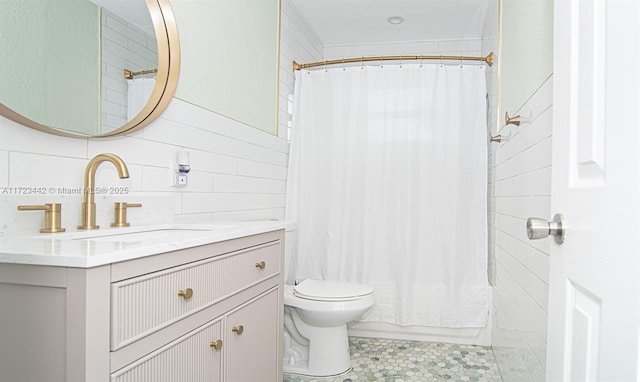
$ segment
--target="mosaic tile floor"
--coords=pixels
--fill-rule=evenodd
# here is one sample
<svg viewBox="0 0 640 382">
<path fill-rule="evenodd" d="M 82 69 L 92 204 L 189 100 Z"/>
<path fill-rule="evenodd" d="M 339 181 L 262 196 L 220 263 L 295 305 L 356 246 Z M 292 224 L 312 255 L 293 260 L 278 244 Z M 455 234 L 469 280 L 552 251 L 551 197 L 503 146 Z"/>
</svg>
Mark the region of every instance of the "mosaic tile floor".
<svg viewBox="0 0 640 382">
<path fill-rule="evenodd" d="M 350 347 L 353 370 L 338 376 L 324 378 L 314 377 L 306 377 L 290 374 L 284 374 L 283 382 L 370 382 L 455 381 L 502 382 L 493 353 L 490 348 L 468 345 L 458 345 L 441 343 L 373 338 L 350 337 Z"/>
</svg>

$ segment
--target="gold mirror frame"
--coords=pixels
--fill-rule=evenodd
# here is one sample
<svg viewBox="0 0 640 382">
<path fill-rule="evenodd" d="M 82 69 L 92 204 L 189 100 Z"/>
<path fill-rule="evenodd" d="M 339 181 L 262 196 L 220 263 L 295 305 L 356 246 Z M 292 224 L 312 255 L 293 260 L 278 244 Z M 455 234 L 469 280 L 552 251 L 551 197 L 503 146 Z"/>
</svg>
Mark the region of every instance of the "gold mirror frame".
<svg viewBox="0 0 640 382">
<path fill-rule="evenodd" d="M 110 137 L 132 133 L 145 127 L 159 117 L 169 104 L 176 90 L 180 66 L 180 45 L 175 18 L 169 0 L 145 0 L 150 13 L 156 36 L 158 51 L 158 70 L 154 87 L 148 101 L 142 110 L 132 119 L 123 126 L 110 132 L 98 135 L 87 135 L 66 131 L 40 124 L 20 114 L 0 102 L 0 115 L 28 127 L 44 132 L 56 135 L 75 138 L 97 138 Z"/>
</svg>

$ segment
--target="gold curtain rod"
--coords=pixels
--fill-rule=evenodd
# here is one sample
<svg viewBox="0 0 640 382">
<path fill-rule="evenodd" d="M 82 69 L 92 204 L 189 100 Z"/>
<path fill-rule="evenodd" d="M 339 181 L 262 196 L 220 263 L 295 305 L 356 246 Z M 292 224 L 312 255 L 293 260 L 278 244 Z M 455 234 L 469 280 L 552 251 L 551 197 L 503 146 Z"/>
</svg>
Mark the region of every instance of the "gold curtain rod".
<svg viewBox="0 0 640 382">
<path fill-rule="evenodd" d="M 123 74 L 125 79 L 133 79 L 134 76 L 156 73 L 158 72 L 158 69 L 154 69 L 138 71 L 139 72 L 133 72 L 127 69 L 123 69 Z"/>
<path fill-rule="evenodd" d="M 406 56 L 402 55 L 390 56 L 377 56 L 369 57 L 351 58 L 339 59 L 303 64 L 299 64 L 293 60 L 293 70 L 297 70 L 314 67 L 339 64 L 370 61 L 387 61 L 392 60 L 396 61 L 403 60 L 446 60 L 469 61 L 481 61 L 486 62 L 490 67 L 494 62 L 494 54 L 492 51 L 488 56 L 484 57 L 470 56 Z"/>
</svg>

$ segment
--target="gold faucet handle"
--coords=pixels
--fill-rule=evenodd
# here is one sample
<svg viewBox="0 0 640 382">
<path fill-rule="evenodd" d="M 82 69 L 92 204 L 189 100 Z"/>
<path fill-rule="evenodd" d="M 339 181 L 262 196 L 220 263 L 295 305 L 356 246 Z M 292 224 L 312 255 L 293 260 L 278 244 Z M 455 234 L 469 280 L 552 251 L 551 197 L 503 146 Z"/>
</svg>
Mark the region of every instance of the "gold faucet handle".
<svg viewBox="0 0 640 382">
<path fill-rule="evenodd" d="M 142 203 L 140 203 L 114 202 L 114 221 L 111 225 L 111 227 L 127 227 L 131 225 L 127 221 L 127 208 L 142 207 Z"/>
<path fill-rule="evenodd" d="M 48 203 L 43 205 L 21 205 L 17 207 L 17 210 L 22 211 L 26 211 L 41 210 L 45 211 L 44 216 L 45 221 L 44 224 L 44 228 L 40 229 L 40 233 L 53 233 L 64 232 L 66 229 L 61 227 L 61 217 L 62 205 L 59 203 Z"/>
</svg>

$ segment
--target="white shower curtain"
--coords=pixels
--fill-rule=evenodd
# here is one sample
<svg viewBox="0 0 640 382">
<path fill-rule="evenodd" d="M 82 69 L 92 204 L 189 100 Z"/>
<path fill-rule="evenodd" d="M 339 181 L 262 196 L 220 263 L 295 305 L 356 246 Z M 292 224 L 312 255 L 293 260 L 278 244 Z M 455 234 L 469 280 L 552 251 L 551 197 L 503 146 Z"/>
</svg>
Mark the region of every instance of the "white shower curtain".
<svg viewBox="0 0 640 382">
<path fill-rule="evenodd" d="M 154 78 L 137 78 L 127 80 L 128 86 L 128 90 L 127 119 L 130 120 L 134 118 L 142 109 L 146 104 L 152 92 L 156 79 Z"/>
<path fill-rule="evenodd" d="M 298 279 L 309 278 L 339 280 L 365 283 L 374 286 L 376 303 L 362 320 L 408 325 L 456 327 L 482 327 L 486 324 L 488 300 L 487 264 L 487 159 L 485 66 L 407 65 L 385 67 L 361 67 L 296 72 L 293 121 L 286 208 L 287 218 L 296 224 L 289 274 Z"/>
</svg>

